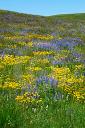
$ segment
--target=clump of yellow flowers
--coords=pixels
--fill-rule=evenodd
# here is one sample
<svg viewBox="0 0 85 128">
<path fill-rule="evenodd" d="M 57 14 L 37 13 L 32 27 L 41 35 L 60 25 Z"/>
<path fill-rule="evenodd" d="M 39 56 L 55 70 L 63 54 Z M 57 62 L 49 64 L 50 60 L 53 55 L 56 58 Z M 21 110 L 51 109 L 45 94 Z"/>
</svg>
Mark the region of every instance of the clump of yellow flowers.
<svg viewBox="0 0 85 128">
<path fill-rule="evenodd" d="M 69 84 L 78 83 L 83 83 L 83 81 L 84 77 L 82 76 L 79 78 L 75 77 L 73 73 L 71 73 L 70 69 L 67 67 L 59 67 L 61 68 L 55 67 L 57 68 L 53 68 L 53 72 L 52 72 L 54 77 L 58 79 L 61 83 Z"/>
<path fill-rule="evenodd" d="M 26 46 L 31 47 L 33 46 L 33 42 L 26 42 L 28 43 L 24 42 L 18 42 L 18 45 L 22 46 Z"/>
<path fill-rule="evenodd" d="M 45 35 L 35 34 L 31 34 L 27 36 L 30 38 L 35 38 L 43 40 L 52 40 L 54 37 L 53 36 L 48 34 L 49 35 Z"/>
<path fill-rule="evenodd" d="M 0 56 L 0 60 L 3 64 L 8 65 L 6 64 L 11 65 L 22 63 L 25 63 L 30 60 L 30 57 L 28 56 L 16 56 L 10 55 L 5 55 L 3 58 L 1 57 Z"/>
<path fill-rule="evenodd" d="M 34 81 L 35 80 L 32 74 L 24 74 L 22 77 L 22 78 L 24 82 L 29 82 L 27 83 L 32 84 Z"/>
<path fill-rule="evenodd" d="M 37 51 L 32 53 L 36 56 L 37 55 L 41 56 L 39 55 L 49 55 L 54 53 L 51 51 Z"/>
<path fill-rule="evenodd" d="M 85 100 L 85 93 L 82 94 L 80 91 L 74 91 L 73 94 L 75 98 L 79 101 L 81 100 Z"/>
<path fill-rule="evenodd" d="M 77 88 L 76 84 L 75 86 L 71 86 L 65 85 L 64 87 L 64 91 L 73 96 L 73 98 L 77 99 L 75 100 L 82 102 L 80 101 L 85 101 L 85 87 L 81 87 L 77 89 Z"/>
<path fill-rule="evenodd" d="M 0 88 L 7 89 L 13 89 L 20 88 L 22 86 L 18 83 L 14 82 L 5 82 L 4 85 L 0 85 Z"/>
<path fill-rule="evenodd" d="M 6 36 L 5 39 L 13 40 L 18 39 L 28 39 L 26 38 L 31 39 L 35 39 L 48 40 L 52 40 L 54 37 L 53 36 L 48 34 L 48 35 L 35 34 L 30 33 L 28 36 L 28 34 L 24 36 L 19 36 L 21 35 L 15 36 L 10 37 Z"/>
<path fill-rule="evenodd" d="M 57 83 L 59 84 L 57 85 L 64 89 L 64 91 L 65 91 L 69 94 L 70 94 L 78 100 L 84 100 L 85 98 L 85 93 L 84 92 L 80 92 L 81 88 L 81 86 L 79 87 L 76 85 L 82 85 L 84 82 L 84 76 L 81 76 L 78 78 L 72 73 L 68 67 L 56 67 L 52 68 L 52 70 L 53 71 L 51 75 L 60 82 Z M 83 66 L 80 65 L 75 67 L 77 68 L 75 69 L 79 69 Z"/>
<path fill-rule="evenodd" d="M 42 68 L 37 66 L 38 67 L 27 67 L 27 69 L 29 69 L 31 71 L 38 71 L 42 70 Z"/>
<path fill-rule="evenodd" d="M 42 102 L 42 98 L 40 98 L 40 95 L 36 92 L 25 92 L 23 95 L 19 96 L 16 97 L 16 101 L 22 103 L 32 103 L 30 104 L 35 103 L 41 103 Z"/>
</svg>

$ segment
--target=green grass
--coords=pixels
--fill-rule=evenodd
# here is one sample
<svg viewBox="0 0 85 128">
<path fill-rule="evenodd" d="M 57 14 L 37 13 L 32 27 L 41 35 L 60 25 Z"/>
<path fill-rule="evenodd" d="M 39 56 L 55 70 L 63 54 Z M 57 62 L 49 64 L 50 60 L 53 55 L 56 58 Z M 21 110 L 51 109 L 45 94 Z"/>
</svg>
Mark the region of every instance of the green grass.
<svg viewBox="0 0 85 128">
<path fill-rule="evenodd" d="M 39 127 L 44 128 L 84 128 L 85 126 L 85 115 L 84 111 L 85 109 L 85 105 L 81 103 L 71 101 L 67 101 L 66 99 L 59 101 L 54 102 L 56 101 L 45 102 L 45 103 L 38 106 L 37 107 L 32 105 L 24 104 L 23 105 L 16 103 L 13 99 L 12 95 L 11 94 L 11 98 L 9 94 L 8 95 L 4 96 L 6 95 L 0 97 L 0 127 L 3 128 L 41 128 Z"/>
</svg>

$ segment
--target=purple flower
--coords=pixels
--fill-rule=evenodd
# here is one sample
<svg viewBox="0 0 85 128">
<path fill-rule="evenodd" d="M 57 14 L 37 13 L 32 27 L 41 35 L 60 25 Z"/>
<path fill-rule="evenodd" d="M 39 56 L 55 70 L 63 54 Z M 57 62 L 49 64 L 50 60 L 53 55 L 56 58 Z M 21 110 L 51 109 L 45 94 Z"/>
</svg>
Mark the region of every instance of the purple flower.
<svg viewBox="0 0 85 128">
<path fill-rule="evenodd" d="M 52 87 L 56 87 L 58 85 L 58 81 L 51 77 L 49 79 L 50 84 Z"/>
<path fill-rule="evenodd" d="M 53 60 L 52 63 L 54 65 L 62 64 L 62 61 L 57 60 L 59 61 L 57 61 Z"/>
<path fill-rule="evenodd" d="M 57 85 L 58 85 L 58 81 L 51 77 L 50 78 L 46 76 L 42 76 L 38 78 L 36 82 L 37 87 L 39 84 L 43 84 L 44 83 L 49 85 L 49 83 L 51 87 L 53 87 Z"/>
</svg>

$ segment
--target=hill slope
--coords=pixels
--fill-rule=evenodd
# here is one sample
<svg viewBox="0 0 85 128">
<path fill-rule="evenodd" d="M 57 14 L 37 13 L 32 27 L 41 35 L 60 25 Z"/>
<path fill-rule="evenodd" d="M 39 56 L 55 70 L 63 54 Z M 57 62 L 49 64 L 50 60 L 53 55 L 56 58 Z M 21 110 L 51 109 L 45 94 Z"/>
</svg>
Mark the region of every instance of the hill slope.
<svg viewBox="0 0 85 128">
<path fill-rule="evenodd" d="M 11 32 L 15 30 L 17 31 L 19 30 L 28 31 L 28 32 L 30 31 L 34 33 L 34 32 L 39 33 L 54 33 L 55 31 L 55 35 L 60 34 L 59 36 L 69 36 L 73 35 L 78 36 L 80 37 L 81 35 L 84 36 L 85 28 L 85 16 L 84 12 L 83 14 L 72 14 L 60 15 L 44 17 L 44 16 L 31 15 L 19 13 L 8 11 L 0 10 L 0 33 L 1 31 L 5 31 L 6 28 L 11 29 Z M 3 27 L 3 30 L 2 29 Z"/>
</svg>

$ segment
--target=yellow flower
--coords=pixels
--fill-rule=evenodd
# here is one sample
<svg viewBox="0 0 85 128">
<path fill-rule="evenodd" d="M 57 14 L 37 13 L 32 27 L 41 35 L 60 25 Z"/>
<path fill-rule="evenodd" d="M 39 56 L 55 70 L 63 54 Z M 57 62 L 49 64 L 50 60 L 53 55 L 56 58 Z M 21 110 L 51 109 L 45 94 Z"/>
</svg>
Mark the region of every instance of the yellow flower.
<svg viewBox="0 0 85 128">
<path fill-rule="evenodd" d="M 3 88 L 9 88 L 13 89 L 20 88 L 22 86 L 18 83 L 14 82 L 5 82 L 4 85 L 0 86 Z"/>
<path fill-rule="evenodd" d="M 38 52 L 34 52 L 32 53 L 36 56 L 37 54 L 38 56 L 41 55 L 49 55 L 54 53 L 51 51 L 47 52 L 49 51 L 36 51 Z"/>
<path fill-rule="evenodd" d="M 29 42 L 25 44 L 27 45 L 25 46 L 32 47 L 33 46 L 33 42 Z"/>
<path fill-rule="evenodd" d="M 71 76 L 69 77 L 71 78 L 67 77 L 66 82 L 71 84 L 74 83 L 83 83 L 84 79 L 83 77 L 77 78 L 73 76 Z"/>
<path fill-rule="evenodd" d="M 24 42 L 18 42 L 19 45 L 24 46 L 27 44 Z"/>
<path fill-rule="evenodd" d="M 38 93 L 37 92 L 33 93 L 24 92 L 26 93 L 21 96 L 18 96 L 14 99 L 17 99 L 15 100 L 21 103 L 41 103 L 42 101 L 42 99 L 40 97 L 39 99 L 35 97 L 39 97 Z"/>
<path fill-rule="evenodd" d="M 33 75 L 29 74 L 24 74 L 22 77 L 24 81 L 29 82 L 27 83 L 32 84 L 33 83 L 35 79 L 34 79 Z"/>
<path fill-rule="evenodd" d="M 25 101 L 24 102 L 27 100 L 24 100 L 24 96 L 18 96 L 14 99 L 16 99 L 16 101 L 21 102 Z"/>
<path fill-rule="evenodd" d="M 3 59 L 0 57 L 0 60 L 2 60 L 2 63 L 6 65 L 6 64 L 11 65 L 22 63 L 26 63 L 29 59 L 30 61 L 30 57 L 28 56 L 15 56 L 15 57 L 12 55 L 5 55 Z"/>
<path fill-rule="evenodd" d="M 81 96 L 80 92 L 76 91 L 73 93 L 73 96 L 77 98 L 77 100 L 81 99 L 82 98 L 82 94 Z"/>
<path fill-rule="evenodd" d="M 78 69 L 84 68 L 82 67 L 85 65 L 81 64 L 80 65 L 76 65 L 75 68 Z"/>
<path fill-rule="evenodd" d="M 63 77 L 70 73 L 70 72 L 69 68 L 65 67 L 58 68 L 57 66 L 57 68 L 53 68 L 53 75 L 58 78 L 61 77 Z"/>
<path fill-rule="evenodd" d="M 43 35 L 35 34 L 31 34 L 27 36 L 29 37 L 27 38 L 33 39 L 34 38 L 44 40 L 52 40 L 54 37 L 51 35 Z"/>
<path fill-rule="evenodd" d="M 40 67 L 29 67 L 28 69 L 32 71 L 39 71 L 43 69 Z"/>
</svg>

